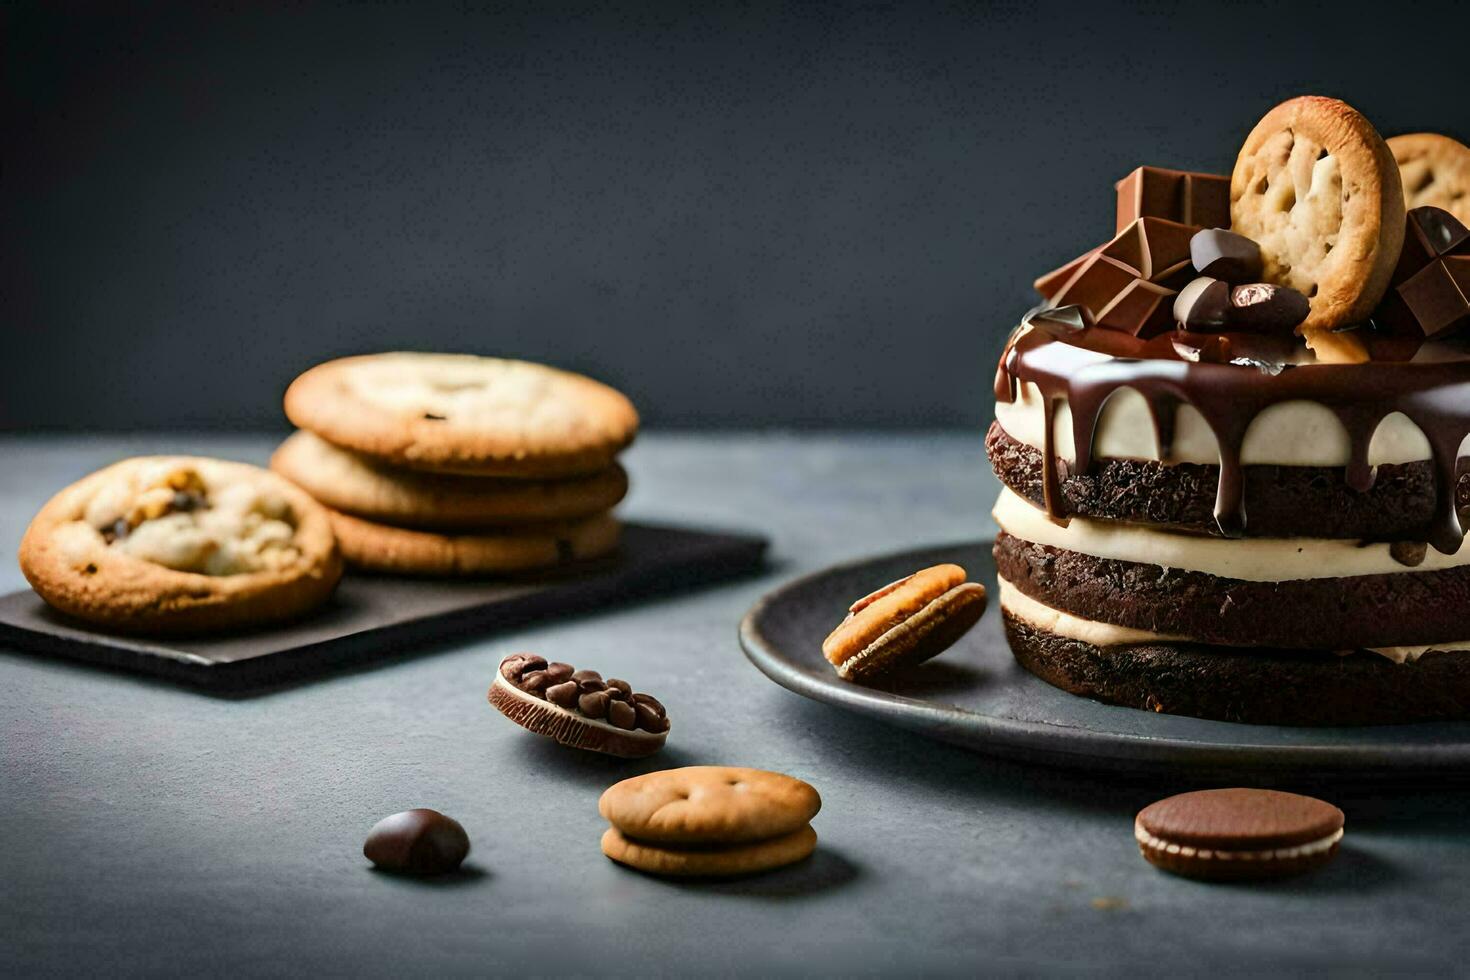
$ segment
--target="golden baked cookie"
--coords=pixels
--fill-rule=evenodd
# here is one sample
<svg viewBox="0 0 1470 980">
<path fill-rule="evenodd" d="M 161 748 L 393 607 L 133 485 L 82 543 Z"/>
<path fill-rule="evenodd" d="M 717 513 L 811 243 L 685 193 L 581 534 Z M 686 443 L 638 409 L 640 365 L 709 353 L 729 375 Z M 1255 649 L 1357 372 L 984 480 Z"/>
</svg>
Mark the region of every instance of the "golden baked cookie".
<svg viewBox="0 0 1470 980">
<path fill-rule="evenodd" d="M 987 598 L 985 587 L 966 580 L 965 570 L 957 565 L 945 564 L 927 568 L 886 586 L 852 604 L 847 617 L 823 642 L 823 654 L 843 679 L 861 680 L 884 675 L 921 662 L 943 652 L 978 621 L 985 610 Z"/>
<path fill-rule="evenodd" d="M 1470 225 L 1470 148 L 1456 140 L 1443 135 L 1431 133 L 1416 133 L 1397 136 L 1387 139 L 1387 144 L 1397 163 L 1401 175 L 1407 208 L 1434 206 L 1449 212 L 1464 224 Z"/>
<path fill-rule="evenodd" d="M 608 511 L 623 499 L 629 487 L 626 472 L 617 464 L 590 476 L 553 480 L 516 480 L 429 473 L 388 467 L 373 463 L 371 458 L 339 448 L 304 430 L 290 436 L 274 453 L 270 467 L 330 507 L 371 520 L 407 527 L 454 530 L 540 523 L 579 518 Z"/>
<path fill-rule="evenodd" d="M 371 522 L 328 509 L 343 555 L 355 567 L 395 574 L 448 576 L 477 576 L 529 571 L 605 556 L 617 548 L 622 528 L 618 521 L 608 514 L 556 524 L 458 534 L 450 534 L 400 528 Z"/>
<path fill-rule="evenodd" d="M 336 445 L 396 465 L 425 470 L 523 478 L 554 478 L 592 474 L 610 468 L 616 454 L 632 442 L 638 427 L 638 415 L 626 396 L 608 386 L 580 375 L 533 363 L 474 356 L 401 352 L 342 358 L 312 368 L 293 381 L 285 395 L 285 411 L 293 423 Z"/>
<path fill-rule="evenodd" d="M 695 766 L 649 773 L 624 780 L 605 790 L 599 802 L 599 811 L 621 834 L 639 841 L 674 845 L 735 844 L 766 840 L 794 833 L 810 821 L 822 805 L 816 790 L 804 781 L 778 773 L 741 767 Z"/>
<path fill-rule="evenodd" d="M 39 595 L 56 609 L 114 631 L 157 634 L 216 631 L 286 619 L 319 605 L 329 597 L 343 571 L 327 511 L 298 487 L 266 470 L 236 462 L 183 456 L 130 458 L 90 475 L 62 490 L 41 509 L 26 531 L 19 550 L 20 568 Z"/>
<path fill-rule="evenodd" d="M 1272 109 L 1249 134 L 1236 160 L 1231 183 L 1231 229 L 1260 244 L 1266 281 L 1293 287 L 1308 298 L 1312 310 L 1298 329 L 1321 360 L 1366 360 L 1366 348 L 1351 334 L 1328 335 L 1329 331 L 1366 322 L 1388 287 L 1402 245 L 1406 214 L 1397 165 L 1382 138 L 1363 116 L 1340 100 L 1302 95 Z"/>
<path fill-rule="evenodd" d="M 815 850 L 817 835 L 809 825 L 774 839 L 721 847 L 683 849 L 628 839 L 615 827 L 608 828 L 601 840 L 602 853 L 614 861 L 647 873 L 675 877 L 727 877 L 754 874 L 779 868 L 807 858 Z"/>
</svg>

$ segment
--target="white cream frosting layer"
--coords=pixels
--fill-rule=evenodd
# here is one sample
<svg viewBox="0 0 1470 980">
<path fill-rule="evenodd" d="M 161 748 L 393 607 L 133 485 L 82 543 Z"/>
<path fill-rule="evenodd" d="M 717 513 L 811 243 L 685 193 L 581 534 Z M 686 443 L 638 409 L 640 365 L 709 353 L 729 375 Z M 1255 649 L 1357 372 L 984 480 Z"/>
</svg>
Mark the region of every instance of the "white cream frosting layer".
<svg viewBox="0 0 1470 980">
<path fill-rule="evenodd" d="M 1330 409 L 1309 400 L 1278 403 L 1262 411 L 1249 426 L 1241 449 L 1243 465 L 1346 466 L 1351 450 L 1347 431 Z M 1112 396 L 1102 409 L 1094 437 L 1094 456 L 1100 457 L 1212 464 L 1219 462 L 1218 442 L 1205 420 L 1192 406 L 1181 404 L 1176 413 L 1174 440 L 1167 458 L 1160 455 L 1154 425 L 1146 400 L 1135 390 L 1125 387 Z M 1392 413 L 1381 422 L 1370 445 L 1370 465 L 1399 464 L 1430 459 L 1430 446 L 1422 431 L 1401 413 Z M 1019 384 L 1017 401 L 996 403 L 996 418 L 1010 437 L 1041 450 L 1045 433 L 1043 397 L 1035 383 Z M 1054 454 L 1071 462 L 1076 458 L 1070 409 L 1065 400 L 1059 402 L 1053 417 Z"/>
<path fill-rule="evenodd" d="M 1188 638 L 1090 620 L 1048 606 L 1023 593 L 1004 578 L 998 578 L 999 604 L 1004 611 L 1035 629 L 1102 648 L 1150 643 L 1188 642 Z M 1365 649 L 1400 664 L 1414 662 L 1430 651 L 1461 653 L 1470 652 L 1470 640 L 1419 646 L 1405 646 Z"/>
<path fill-rule="evenodd" d="M 1004 487 L 992 513 L 1001 530 L 1026 541 L 1096 557 L 1198 572 L 1247 581 L 1270 582 L 1369 575 L 1425 572 L 1470 565 L 1470 535 L 1455 555 L 1444 555 L 1430 547 L 1420 565 L 1409 568 L 1392 557 L 1388 543 L 1364 544 L 1355 541 L 1312 538 L 1256 538 L 1230 539 L 1161 530 L 1157 528 L 1072 517 L 1064 527 L 1052 521 L 1043 511 Z"/>
</svg>

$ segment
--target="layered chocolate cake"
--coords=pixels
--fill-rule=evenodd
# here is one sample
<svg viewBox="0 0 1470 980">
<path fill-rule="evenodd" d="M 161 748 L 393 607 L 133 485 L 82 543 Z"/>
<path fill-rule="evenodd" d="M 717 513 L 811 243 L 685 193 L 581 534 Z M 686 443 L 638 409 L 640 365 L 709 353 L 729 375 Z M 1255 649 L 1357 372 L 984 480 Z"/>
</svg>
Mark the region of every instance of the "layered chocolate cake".
<svg viewBox="0 0 1470 980">
<path fill-rule="evenodd" d="M 1343 725 L 1470 717 L 1470 407 L 1470 234 L 1450 213 L 1431 207 L 1407 211 L 1394 158 L 1370 124 L 1342 102 L 1306 96 L 1274 108 L 1247 138 L 1230 177 L 1143 168 L 1119 182 L 1116 237 L 1036 282 L 1045 302 L 1027 315 L 1005 348 L 995 380 L 996 416 L 985 445 L 1003 488 L 995 509 L 999 599 L 1011 648 L 1020 664 L 1055 686 L 1106 702 L 1213 719 L 1291 725 Z"/>
</svg>

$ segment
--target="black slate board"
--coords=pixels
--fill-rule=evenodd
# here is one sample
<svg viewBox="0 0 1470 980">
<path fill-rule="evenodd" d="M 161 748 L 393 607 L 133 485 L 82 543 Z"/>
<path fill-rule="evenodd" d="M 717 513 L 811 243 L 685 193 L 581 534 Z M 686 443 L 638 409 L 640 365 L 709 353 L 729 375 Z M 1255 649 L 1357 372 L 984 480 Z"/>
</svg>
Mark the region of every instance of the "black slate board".
<svg viewBox="0 0 1470 980">
<path fill-rule="evenodd" d="M 540 576 L 489 580 L 439 580 L 348 574 L 327 606 L 296 622 L 229 636 L 156 640 L 108 635 L 56 613 L 28 589 L 0 598 L 0 645 L 140 671 L 223 692 L 298 680 L 330 668 L 353 665 L 435 640 L 682 589 L 755 571 L 762 566 L 767 541 L 757 536 L 628 523 L 618 555 Z"/>
<path fill-rule="evenodd" d="M 739 635 L 748 658 L 773 681 L 801 695 L 939 739 L 990 754 L 1081 769 L 1169 775 L 1207 781 L 1317 777 L 1363 780 L 1463 779 L 1470 774 L 1470 721 L 1330 729 L 1247 725 L 1160 714 L 1102 704 L 1055 689 L 1019 666 L 1010 654 L 995 606 L 996 569 L 988 540 L 921 549 L 833 567 L 785 585 L 764 597 L 745 617 Z M 990 591 L 992 608 L 953 648 L 886 690 L 841 681 L 820 653 L 820 644 L 855 599 L 916 570 L 944 562 L 958 563 Z"/>
</svg>

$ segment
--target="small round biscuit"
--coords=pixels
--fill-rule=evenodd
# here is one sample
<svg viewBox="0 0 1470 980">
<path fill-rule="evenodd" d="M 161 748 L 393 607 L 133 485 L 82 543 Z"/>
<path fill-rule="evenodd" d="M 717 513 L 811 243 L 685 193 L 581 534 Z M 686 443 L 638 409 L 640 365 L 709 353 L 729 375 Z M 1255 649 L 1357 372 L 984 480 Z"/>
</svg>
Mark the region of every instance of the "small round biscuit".
<svg viewBox="0 0 1470 980">
<path fill-rule="evenodd" d="M 1387 289 L 1402 245 L 1406 212 L 1396 164 L 1384 141 L 1360 113 L 1339 100 L 1305 95 L 1275 106 L 1252 130 L 1239 153 L 1231 179 L 1231 229 L 1260 244 L 1266 281 L 1293 287 L 1308 298 L 1312 309 L 1298 329 L 1321 360 L 1365 360 L 1366 348 L 1352 336 L 1331 331 L 1366 322 Z"/>
<path fill-rule="evenodd" d="M 622 525 L 608 513 L 570 522 L 482 533 L 448 534 L 400 528 L 372 522 L 327 509 L 347 563 L 359 568 L 394 574 L 441 576 L 480 576 L 532 571 L 605 556 L 617 548 Z"/>
<path fill-rule="evenodd" d="M 614 861 L 650 874 L 674 877 L 730 877 L 756 874 L 786 866 L 809 857 L 815 850 L 817 835 L 809 825 L 777 838 L 725 847 L 680 849 L 631 840 L 614 827 L 607 828 L 601 840 L 602 853 Z"/>
<path fill-rule="evenodd" d="M 579 518 L 606 512 L 621 501 L 629 488 L 626 472 L 617 464 L 591 476 L 558 480 L 514 480 L 425 473 L 375 465 L 368 457 L 338 448 L 307 431 L 299 431 L 287 439 L 273 454 L 270 467 L 331 508 L 368 519 L 406 527 L 453 530 L 532 524 Z"/>
<path fill-rule="evenodd" d="M 624 780 L 605 790 L 598 804 L 601 815 L 626 836 L 641 841 L 679 845 L 744 843 L 791 834 L 810 821 L 822 805 L 816 790 L 804 781 L 778 773 L 741 767 L 695 766 L 649 773 Z"/>
<path fill-rule="evenodd" d="M 433 471 L 520 478 L 557 478 L 605 471 L 636 435 L 639 415 L 626 397 L 614 389 L 584 376 L 533 363 L 467 355 L 398 352 L 342 358 L 313 367 L 295 380 L 285 393 L 285 411 L 292 422 L 343 448 L 363 453 L 394 465 Z"/>
<path fill-rule="evenodd" d="M 34 518 L 21 541 L 19 566 L 38 594 L 57 610 L 117 632 L 155 634 L 202 633 L 289 619 L 326 601 L 342 575 L 342 562 L 326 510 L 303 491 L 277 475 L 247 464 L 183 456 L 129 458 L 88 476 L 55 495 Z"/>
<path fill-rule="evenodd" d="M 1386 141 L 1398 165 L 1408 210 L 1423 206 L 1434 206 L 1449 212 L 1464 224 L 1470 225 L 1470 147 L 1450 137 L 1433 133 L 1416 133 L 1396 136 Z"/>
<path fill-rule="evenodd" d="M 890 584 L 852 604 L 846 617 L 823 643 L 823 654 L 845 680 L 867 680 L 915 665 L 942 653 L 978 621 L 986 609 L 987 595 L 984 586 L 966 581 L 966 571 L 958 565 L 944 564 L 922 570 Z"/>
</svg>

